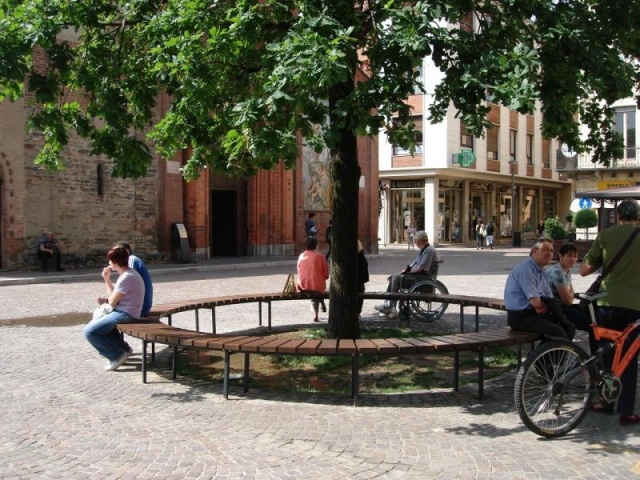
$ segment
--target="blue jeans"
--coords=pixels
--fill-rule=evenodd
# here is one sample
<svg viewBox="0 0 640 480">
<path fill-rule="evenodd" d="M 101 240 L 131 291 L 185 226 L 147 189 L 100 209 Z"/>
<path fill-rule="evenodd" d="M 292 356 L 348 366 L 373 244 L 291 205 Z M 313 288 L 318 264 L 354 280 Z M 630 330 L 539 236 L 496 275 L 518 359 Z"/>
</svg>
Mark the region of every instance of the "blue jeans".
<svg viewBox="0 0 640 480">
<path fill-rule="evenodd" d="M 125 350 L 124 342 L 119 332 L 115 326 L 120 323 L 130 323 L 137 320 L 126 313 L 115 310 L 114 311 L 95 320 L 91 320 L 85 327 L 83 331 L 85 337 L 99 353 L 110 361 L 114 361 L 121 357 Z"/>
</svg>

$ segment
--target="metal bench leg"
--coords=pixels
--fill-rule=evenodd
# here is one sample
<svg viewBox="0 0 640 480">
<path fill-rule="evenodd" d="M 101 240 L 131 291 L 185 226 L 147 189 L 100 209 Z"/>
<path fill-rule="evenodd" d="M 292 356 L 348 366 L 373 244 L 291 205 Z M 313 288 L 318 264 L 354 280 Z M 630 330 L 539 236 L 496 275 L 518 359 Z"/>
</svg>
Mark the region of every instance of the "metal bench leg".
<svg viewBox="0 0 640 480">
<path fill-rule="evenodd" d="M 481 347 L 478 352 L 478 398 L 482 401 L 484 394 L 484 348 Z"/>
<path fill-rule="evenodd" d="M 147 383 L 147 372 L 146 368 L 147 364 L 147 346 L 148 342 L 146 340 L 142 340 L 142 361 L 141 366 L 143 383 Z"/>
<path fill-rule="evenodd" d="M 230 365 L 230 352 L 226 350 L 224 352 L 223 382 L 223 396 L 225 400 L 228 400 L 229 381 Z"/>
<path fill-rule="evenodd" d="M 176 380 L 177 374 L 177 358 L 178 350 L 177 346 L 173 346 L 175 347 L 172 347 L 173 352 L 172 359 L 172 379 Z"/>
<path fill-rule="evenodd" d="M 454 363 L 453 367 L 454 383 L 454 391 L 458 393 L 459 387 L 459 361 L 460 359 L 459 352 L 454 352 Z"/>
<path fill-rule="evenodd" d="M 212 332 L 215 336 L 216 332 L 216 320 L 215 311 L 215 307 L 213 307 L 211 308 L 212 320 Z"/>
<path fill-rule="evenodd" d="M 352 357 L 352 394 L 353 406 L 357 406 L 357 401 L 359 393 L 359 354 L 353 354 Z"/>
<path fill-rule="evenodd" d="M 151 344 L 151 362 L 154 363 L 155 363 L 155 342 L 150 342 Z"/>
<path fill-rule="evenodd" d="M 260 301 L 258 302 L 259 326 L 261 327 L 263 323 L 262 320 L 262 301 Z"/>
<path fill-rule="evenodd" d="M 250 354 L 247 352 L 245 352 L 244 364 L 243 381 L 243 393 L 247 393 L 249 389 L 249 381 L 250 359 Z"/>
<path fill-rule="evenodd" d="M 475 331 L 478 332 L 479 332 L 479 308 L 477 305 L 475 308 Z"/>
<path fill-rule="evenodd" d="M 463 333 L 464 333 L 464 307 L 461 303 L 460 305 L 460 332 Z"/>
<path fill-rule="evenodd" d="M 195 310 L 195 328 L 196 332 L 198 332 L 200 331 L 199 324 L 199 310 L 197 307 Z"/>
<path fill-rule="evenodd" d="M 271 331 L 272 325 L 272 305 L 271 301 L 268 301 L 268 330 Z"/>
</svg>

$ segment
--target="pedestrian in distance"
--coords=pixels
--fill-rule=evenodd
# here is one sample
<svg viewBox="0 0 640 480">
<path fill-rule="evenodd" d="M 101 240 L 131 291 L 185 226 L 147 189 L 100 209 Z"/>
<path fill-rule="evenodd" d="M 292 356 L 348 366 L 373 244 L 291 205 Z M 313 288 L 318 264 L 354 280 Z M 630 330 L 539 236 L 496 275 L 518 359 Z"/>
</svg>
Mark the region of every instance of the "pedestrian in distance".
<svg viewBox="0 0 640 480">
<path fill-rule="evenodd" d="M 323 294 L 326 289 L 326 282 L 329 277 L 329 269 L 326 257 L 317 251 L 318 241 L 316 237 L 310 236 L 306 238 L 306 250 L 300 254 L 297 264 L 297 280 L 296 285 L 299 292 L 309 292 Z M 321 306 L 323 312 L 326 312 L 326 307 L 323 299 L 313 299 L 311 302 L 311 307 L 314 314 L 314 323 L 319 321 L 318 313 Z"/>
<path fill-rule="evenodd" d="M 357 267 L 357 277 L 358 293 L 365 293 L 365 284 L 369 282 L 370 278 L 369 276 L 368 263 L 364 252 L 364 248 L 360 240 L 358 240 Z M 361 315 L 363 306 L 364 299 L 360 297 L 358 301 L 358 314 Z"/>
<path fill-rule="evenodd" d="M 408 250 L 414 250 L 415 248 L 415 243 L 414 239 L 416 231 L 416 229 L 413 223 L 409 223 L 409 224 L 406 230 L 408 247 Z"/>
<path fill-rule="evenodd" d="M 476 231 L 477 249 L 484 249 L 483 244 L 485 233 L 485 227 L 483 222 L 480 218 L 478 222 L 476 225 Z"/>
<path fill-rule="evenodd" d="M 308 237 L 316 237 L 318 233 L 318 229 L 315 223 L 314 219 L 316 215 L 315 212 L 309 212 L 308 217 L 305 221 L 305 236 Z"/>
<path fill-rule="evenodd" d="M 329 219 L 329 224 L 327 228 L 325 238 L 328 245 L 328 250 L 326 254 L 326 259 L 328 263 L 330 260 L 332 244 L 332 219 Z"/>
<path fill-rule="evenodd" d="M 494 239 L 495 227 L 492 221 L 489 221 L 486 226 L 485 229 L 485 238 L 486 244 L 491 250 L 493 249 Z"/>
<path fill-rule="evenodd" d="M 620 202 L 617 207 L 617 225 L 602 230 L 597 236 L 593 244 L 581 263 L 580 275 L 587 276 L 601 268 L 606 271 L 599 290 L 608 292 L 606 296 L 598 300 L 597 313 L 598 323 L 609 329 L 622 330 L 640 318 L 640 243 L 638 222 L 640 215 L 638 202 L 634 199 L 627 199 Z M 640 423 L 640 415 L 634 412 L 635 406 L 639 356 L 635 355 L 620 378 L 622 390 L 616 405 L 620 425 L 631 425 Z M 601 399 L 592 406 L 592 410 L 609 411 L 608 405 Z M 604 356 L 605 368 L 611 367 L 613 359 L 613 352 L 609 352 Z M 607 267 L 621 251 L 621 256 L 608 271 Z"/>
</svg>

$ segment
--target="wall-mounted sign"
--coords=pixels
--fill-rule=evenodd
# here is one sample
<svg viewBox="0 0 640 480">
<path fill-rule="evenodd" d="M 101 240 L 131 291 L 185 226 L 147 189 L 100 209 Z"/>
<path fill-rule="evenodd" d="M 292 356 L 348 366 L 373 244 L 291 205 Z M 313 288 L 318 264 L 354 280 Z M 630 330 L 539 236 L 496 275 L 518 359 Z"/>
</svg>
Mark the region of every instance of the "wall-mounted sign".
<svg viewBox="0 0 640 480">
<path fill-rule="evenodd" d="M 463 167 L 467 168 L 471 166 L 474 162 L 475 160 L 475 155 L 473 151 L 469 149 L 463 149 L 458 155 L 458 163 Z"/>
<path fill-rule="evenodd" d="M 631 187 L 636 185 L 635 182 L 630 181 L 626 180 L 618 180 L 610 179 L 612 180 L 597 181 L 597 190 L 605 190 L 617 188 Z"/>
<path fill-rule="evenodd" d="M 390 189 L 404 189 L 425 188 L 425 182 L 424 178 L 419 180 L 391 180 L 390 185 Z"/>
</svg>

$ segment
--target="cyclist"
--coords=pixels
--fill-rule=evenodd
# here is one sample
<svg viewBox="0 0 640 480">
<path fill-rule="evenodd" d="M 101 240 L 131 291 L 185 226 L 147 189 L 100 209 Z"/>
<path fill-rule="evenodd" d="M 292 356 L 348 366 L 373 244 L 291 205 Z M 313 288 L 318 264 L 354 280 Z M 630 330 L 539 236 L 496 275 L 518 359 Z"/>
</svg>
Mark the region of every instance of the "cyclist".
<svg viewBox="0 0 640 480">
<path fill-rule="evenodd" d="M 635 238 L 621 259 L 603 279 L 600 289 L 607 292 L 607 296 L 598 301 L 597 316 L 599 324 L 608 328 L 621 331 L 629 324 L 640 319 L 640 277 L 638 273 L 640 266 L 640 238 Z M 601 230 L 588 253 L 584 258 L 580 268 L 580 275 L 586 276 L 607 265 L 619 252 L 636 229 L 640 215 L 638 203 L 633 198 L 621 201 L 617 208 L 618 225 Z M 617 406 L 620 424 L 625 425 L 640 423 L 640 415 L 634 413 L 638 367 L 638 359 L 637 354 L 621 376 L 622 389 Z M 602 402 L 594 404 L 591 410 L 606 411 L 606 405 Z M 613 352 L 609 352 L 604 359 L 606 365 L 611 365 Z"/>
<path fill-rule="evenodd" d="M 429 273 L 433 264 L 438 261 L 437 251 L 429 243 L 428 235 L 423 229 L 415 233 L 414 240 L 420 251 L 414 262 L 406 267 L 403 271 L 390 276 L 387 292 L 398 292 L 401 287 L 408 288 L 415 283 L 417 279 L 406 274 L 422 274 Z M 374 307 L 380 314 L 392 318 L 397 316 L 396 301 L 387 301 Z"/>
</svg>

